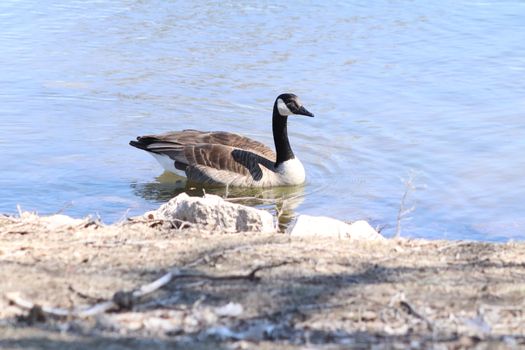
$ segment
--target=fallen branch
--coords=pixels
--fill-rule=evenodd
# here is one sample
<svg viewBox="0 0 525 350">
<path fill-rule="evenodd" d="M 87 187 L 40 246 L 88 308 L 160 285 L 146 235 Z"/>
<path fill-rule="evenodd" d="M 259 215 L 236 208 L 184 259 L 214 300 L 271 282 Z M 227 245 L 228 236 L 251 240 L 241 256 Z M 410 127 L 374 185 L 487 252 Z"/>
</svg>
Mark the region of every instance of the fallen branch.
<svg viewBox="0 0 525 350">
<path fill-rule="evenodd" d="M 103 301 L 87 307 L 70 309 L 41 306 L 21 297 L 19 293 L 8 293 L 6 296 L 10 303 L 19 307 L 30 311 L 30 315 L 37 310 L 40 317 L 42 319 L 48 316 L 62 318 L 66 317 L 73 318 L 85 318 L 90 317 L 113 310 L 129 310 L 143 297 L 156 291 L 171 282 L 177 279 L 188 278 L 197 278 L 215 281 L 224 281 L 241 280 L 258 281 L 261 279 L 255 275 L 262 270 L 274 268 L 293 263 L 295 261 L 284 261 L 277 264 L 258 266 L 246 274 L 236 275 L 214 276 L 205 274 L 182 272 L 177 268 L 175 268 L 151 283 L 144 285 L 130 292 L 122 291 L 116 292 L 111 300 Z M 80 295 L 78 291 L 73 291 Z M 82 292 L 82 297 L 86 296 Z"/>
<path fill-rule="evenodd" d="M 66 317 L 70 314 L 69 310 L 61 308 L 56 308 L 45 306 L 39 306 L 39 305 L 27 300 L 20 296 L 20 293 L 16 292 L 11 293 L 7 293 L 6 296 L 9 302 L 23 309 L 30 310 L 35 310 L 40 309 L 43 315 L 49 315 L 59 317 Z"/>
<path fill-rule="evenodd" d="M 88 295 L 82 292 L 77 290 L 71 285 L 69 285 L 68 288 L 68 290 L 72 292 L 81 298 L 87 300 L 89 300 L 96 303 L 103 301 L 105 299 L 100 298 L 96 298 Z"/>
<path fill-rule="evenodd" d="M 249 243 L 251 244 L 247 244 L 226 249 L 210 254 L 206 254 L 188 263 L 184 264 L 184 267 L 187 268 L 194 267 L 202 263 L 217 259 L 224 256 L 226 254 L 230 254 L 249 249 L 253 249 L 254 247 L 253 243 Z"/>
</svg>

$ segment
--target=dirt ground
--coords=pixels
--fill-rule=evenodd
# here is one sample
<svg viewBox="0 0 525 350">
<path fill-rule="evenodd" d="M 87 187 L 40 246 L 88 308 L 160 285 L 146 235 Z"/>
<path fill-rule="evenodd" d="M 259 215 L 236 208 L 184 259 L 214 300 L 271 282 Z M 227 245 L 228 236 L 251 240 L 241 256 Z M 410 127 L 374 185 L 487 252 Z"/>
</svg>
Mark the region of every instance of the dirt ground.
<svg viewBox="0 0 525 350">
<path fill-rule="evenodd" d="M 21 218 L 0 216 L 0 349 L 84 349 L 171 348 L 216 349 L 324 349 L 393 349 L 420 348 L 451 349 L 474 348 L 482 349 L 525 348 L 525 243 L 494 244 L 455 241 L 391 240 L 369 242 L 319 239 L 292 239 L 284 234 L 221 234 L 174 228 L 171 224 L 157 221 L 129 221 L 116 225 L 104 226 L 88 220 L 61 227 L 50 225 L 34 215 L 24 214 Z M 64 308 L 71 310 L 113 299 L 116 292 L 134 290 L 157 279 L 170 271 L 177 271 L 177 277 L 157 291 L 91 317 L 51 316 L 44 307 Z M 38 305 L 29 310 L 13 303 L 16 297 Z"/>
</svg>

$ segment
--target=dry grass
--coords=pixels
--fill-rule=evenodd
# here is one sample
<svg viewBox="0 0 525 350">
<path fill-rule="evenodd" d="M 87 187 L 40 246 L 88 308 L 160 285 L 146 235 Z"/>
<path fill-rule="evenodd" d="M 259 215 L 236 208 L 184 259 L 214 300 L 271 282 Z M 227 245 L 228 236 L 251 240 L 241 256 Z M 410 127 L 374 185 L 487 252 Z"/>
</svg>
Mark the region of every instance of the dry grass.
<svg viewBox="0 0 525 350">
<path fill-rule="evenodd" d="M 373 243 L 344 240 L 292 240 L 283 234 L 230 234 L 195 232 L 190 229 L 177 229 L 164 222 L 128 222 L 120 225 L 102 226 L 88 220 L 76 223 L 69 227 L 52 228 L 38 217 L 24 214 L 22 218 L 0 217 L 0 348 L 162 348 L 238 348 L 289 349 L 309 347 L 346 348 L 350 346 L 358 348 L 508 348 L 525 346 L 525 243 L 499 244 L 399 239 Z M 29 312 L 9 303 L 6 296 L 13 291 L 41 306 L 72 308 L 112 299 L 116 291 L 130 291 L 154 280 L 173 268 L 189 273 L 215 277 L 248 275 L 261 265 L 267 267 L 257 272 L 257 278 L 224 279 L 195 277 L 176 278 L 156 292 L 134 301 L 130 307 L 84 318 L 52 317 L 43 313 Z"/>
</svg>

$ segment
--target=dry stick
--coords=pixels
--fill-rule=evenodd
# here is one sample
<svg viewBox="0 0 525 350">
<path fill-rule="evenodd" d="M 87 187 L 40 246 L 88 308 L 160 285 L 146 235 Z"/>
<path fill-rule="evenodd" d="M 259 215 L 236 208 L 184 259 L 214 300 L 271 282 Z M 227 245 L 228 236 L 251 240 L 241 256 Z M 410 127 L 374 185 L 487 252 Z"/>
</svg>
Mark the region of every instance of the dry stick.
<svg viewBox="0 0 525 350">
<path fill-rule="evenodd" d="M 283 198 L 281 203 L 281 207 L 279 210 L 277 203 L 275 205 L 276 209 L 276 213 L 277 221 L 278 223 L 280 219 L 284 212 L 286 203 L 287 202 L 286 199 Z"/>
<path fill-rule="evenodd" d="M 128 217 L 129 211 L 130 213 L 131 208 L 127 208 L 123 215 L 121 217 L 117 222 L 118 223 L 126 222 L 126 221 Z"/>
<path fill-rule="evenodd" d="M 415 190 L 416 188 L 413 183 L 414 179 L 413 175 L 410 175 L 408 179 L 404 181 L 405 187 L 405 191 L 402 197 L 397 217 L 396 232 L 394 237 L 399 239 L 401 232 L 401 220 L 415 210 L 414 206 L 405 210 L 405 203 L 409 193 L 411 190 Z"/>
<path fill-rule="evenodd" d="M 223 256 L 228 253 L 235 253 L 246 249 L 250 249 L 254 248 L 253 244 L 247 244 L 239 246 L 238 246 L 222 250 L 218 252 L 216 252 L 210 255 L 206 254 L 192 261 L 185 264 L 184 265 L 185 269 L 186 268 L 194 267 L 204 262 L 207 260 L 215 259 L 219 257 Z"/>
<path fill-rule="evenodd" d="M 471 241 L 456 241 L 436 249 L 437 252 L 441 252 L 450 248 L 459 247 L 459 246 L 468 245 L 474 243 Z"/>
<path fill-rule="evenodd" d="M 72 317 L 83 318 L 93 316 L 119 307 L 118 301 L 121 305 L 125 302 L 132 303 L 133 298 L 139 298 L 153 292 L 167 284 L 176 278 L 189 277 L 188 274 L 182 275 L 179 269 L 174 268 L 170 271 L 156 280 L 146 285 L 141 286 L 136 291 L 130 293 L 118 292 L 114 294 L 114 300 L 110 300 L 101 302 L 81 310 L 70 310 L 62 308 L 43 307 L 41 308 L 36 304 L 21 297 L 19 293 L 9 293 L 5 296 L 10 302 L 24 309 L 32 310 L 39 307 L 43 313 L 50 316 L 59 317 Z M 255 269 L 246 276 L 228 276 L 216 277 L 205 275 L 198 275 L 194 274 L 190 277 L 198 277 L 212 279 L 214 278 L 219 279 L 229 278 L 238 279 L 243 278 L 254 279 L 255 273 L 261 270 L 264 266 Z M 212 255 L 212 259 L 223 255 L 227 253 L 237 252 L 249 248 L 253 248 L 253 245 L 246 245 L 235 247 L 221 251 Z M 210 256 L 206 255 L 186 264 L 185 267 L 194 267 L 210 258 Z M 268 268 L 280 266 L 280 265 L 265 267 Z M 75 293 L 80 294 L 76 290 Z"/>
<path fill-rule="evenodd" d="M 234 280 L 245 280 L 256 281 L 260 279 L 255 274 L 264 269 L 269 269 L 282 266 L 287 264 L 294 263 L 294 261 L 284 261 L 276 264 L 259 266 L 254 269 L 248 274 L 242 275 L 210 276 L 205 274 L 183 273 L 176 267 L 158 279 L 131 292 L 126 292 L 120 291 L 115 293 L 112 300 L 104 301 L 80 310 L 69 310 L 64 308 L 42 307 L 21 297 L 18 293 L 9 293 L 5 296 L 11 303 L 24 309 L 31 310 L 40 307 L 45 316 L 64 317 L 85 318 L 109 311 L 115 309 L 131 308 L 136 300 L 161 288 L 175 279 L 184 278 L 201 278 L 215 281 Z"/>
<path fill-rule="evenodd" d="M 88 295 L 82 292 L 77 290 L 71 285 L 69 285 L 68 288 L 68 290 L 72 292 L 78 296 L 83 299 L 90 300 L 93 302 L 100 302 L 104 300 L 103 298 L 96 298 Z"/>
<path fill-rule="evenodd" d="M 22 218 L 23 214 L 23 211 L 20 205 L 18 204 L 16 205 L 18 213 L 20 218 Z"/>
<path fill-rule="evenodd" d="M 240 201 L 255 200 L 263 203 L 274 204 L 275 204 L 276 200 L 274 199 L 266 199 L 252 196 L 249 196 L 245 197 L 235 197 L 227 198 L 226 200 L 230 202 Z"/>
<path fill-rule="evenodd" d="M 72 201 L 69 202 L 64 204 L 54 215 L 62 214 L 64 211 L 70 208 L 74 205 Z"/>
<path fill-rule="evenodd" d="M 124 226 L 136 224 L 143 224 L 147 225 L 151 228 L 161 225 L 165 223 L 168 223 L 172 225 L 172 227 L 177 228 L 179 232 L 183 229 L 191 227 L 194 224 L 190 222 L 178 219 L 164 220 L 166 219 L 152 219 L 132 218 L 128 218 L 128 220 L 120 223 Z"/>
<path fill-rule="evenodd" d="M 31 310 L 39 306 L 30 301 L 26 300 L 27 299 L 22 298 L 18 292 L 11 293 L 7 293 L 6 298 L 13 304 L 23 309 Z M 66 309 L 62 308 L 56 308 L 44 306 L 40 308 L 44 314 L 59 317 L 66 317 L 70 315 L 70 311 Z"/>
</svg>

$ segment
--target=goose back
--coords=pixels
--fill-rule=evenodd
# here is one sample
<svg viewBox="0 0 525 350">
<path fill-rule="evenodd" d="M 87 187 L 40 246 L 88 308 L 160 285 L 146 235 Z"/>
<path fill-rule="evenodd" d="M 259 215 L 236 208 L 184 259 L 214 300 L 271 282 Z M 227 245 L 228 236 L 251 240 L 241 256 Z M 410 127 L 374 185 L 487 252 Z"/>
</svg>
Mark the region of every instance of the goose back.
<svg viewBox="0 0 525 350">
<path fill-rule="evenodd" d="M 236 186 L 256 187 L 279 186 L 279 174 L 275 168 L 276 155 L 274 151 L 258 141 L 236 134 L 222 131 L 212 132 L 206 132 L 189 129 L 186 130 L 155 135 L 142 136 L 131 142 L 133 146 L 146 150 L 156 157 L 166 170 L 183 172 L 190 181 L 211 185 L 222 185 L 226 184 Z"/>
</svg>

